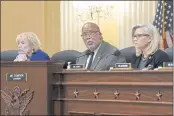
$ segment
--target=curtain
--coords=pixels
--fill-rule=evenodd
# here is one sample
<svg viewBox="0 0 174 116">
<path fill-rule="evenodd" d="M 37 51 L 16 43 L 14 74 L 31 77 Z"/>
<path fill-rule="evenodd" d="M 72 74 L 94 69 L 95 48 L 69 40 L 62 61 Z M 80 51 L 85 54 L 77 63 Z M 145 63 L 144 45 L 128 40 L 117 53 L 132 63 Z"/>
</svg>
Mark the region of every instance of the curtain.
<svg viewBox="0 0 174 116">
<path fill-rule="evenodd" d="M 107 14 L 105 13 L 101 14 L 99 21 L 99 26 L 103 35 L 104 40 L 110 43 L 120 49 L 127 47 L 132 46 L 131 30 L 134 25 L 139 24 L 145 24 L 152 23 L 154 19 L 156 8 L 157 1 L 113 1 L 112 6 L 115 6 L 109 11 L 110 15 L 108 16 L 103 16 Z M 90 21 L 94 21 L 92 22 L 98 23 L 98 19 L 96 18 L 93 19 L 89 18 L 90 11 L 88 10 L 83 10 L 83 13 L 81 12 L 84 6 L 83 6 L 79 4 L 75 5 L 74 3 L 78 1 L 61 1 L 60 6 L 61 18 L 60 22 L 61 26 L 61 50 L 66 50 L 71 49 L 80 51 L 84 51 L 86 48 L 81 37 L 81 28 L 84 23 Z M 91 1 L 87 1 L 90 6 L 89 2 L 93 2 Z M 86 1 L 85 6 L 87 3 Z"/>
</svg>

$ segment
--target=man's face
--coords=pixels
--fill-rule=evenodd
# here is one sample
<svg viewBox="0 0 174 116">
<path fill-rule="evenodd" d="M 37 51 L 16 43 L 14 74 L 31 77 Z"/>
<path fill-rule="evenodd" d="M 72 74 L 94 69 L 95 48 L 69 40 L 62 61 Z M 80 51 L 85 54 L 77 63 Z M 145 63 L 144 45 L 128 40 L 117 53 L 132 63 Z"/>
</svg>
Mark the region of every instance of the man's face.
<svg viewBox="0 0 174 116">
<path fill-rule="evenodd" d="M 100 44 L 102 40 L 101 34 L 99 30 L 96 26 L 97 25 L 89 24 L 85 24 L 82 29 L 82 35 L 81 35 L 86 46 L 89 50 L 94 51 Z"/>
</svg>

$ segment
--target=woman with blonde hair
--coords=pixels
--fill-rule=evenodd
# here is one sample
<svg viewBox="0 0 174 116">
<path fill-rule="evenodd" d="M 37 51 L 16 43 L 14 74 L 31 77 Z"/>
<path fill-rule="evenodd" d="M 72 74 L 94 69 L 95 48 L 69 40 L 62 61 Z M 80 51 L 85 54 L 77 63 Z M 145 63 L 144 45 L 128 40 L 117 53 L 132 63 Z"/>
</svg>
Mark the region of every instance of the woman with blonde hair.
<svg viewBox="0 0 174 116">
<path fill-rule="evenodd" d="M 160 50 L 160 36 L 158 31 L 155 26 L 152 25 L 152 24 L 149 24 L 145 25 L 137 25 L 132 28 L 132 35 L 133 43 L 135 47 L 136 51 L 136 53 L 132 58 L 132 64 L 134 68 L 144 69 L 145 68 L 151 69 L 158 68 L 158 67 L 163 65 L 163 62 L 168 62 L 169 60 L 168 56 L 164 51 Z"/>
<path fill-rule="evenodd" d="M 46 61 L 50 59 L 50 56 L 49 58 L 48 54 L 41 50 L 40 43 L 40 41 L 36 35 L 37 34 L 35 34 L 32 32 L 25 32 L 20 34 L 19 34 L 16 39 L 16 40 L 18 47 L 18 55 L 14 61 Z"/>
</svg>

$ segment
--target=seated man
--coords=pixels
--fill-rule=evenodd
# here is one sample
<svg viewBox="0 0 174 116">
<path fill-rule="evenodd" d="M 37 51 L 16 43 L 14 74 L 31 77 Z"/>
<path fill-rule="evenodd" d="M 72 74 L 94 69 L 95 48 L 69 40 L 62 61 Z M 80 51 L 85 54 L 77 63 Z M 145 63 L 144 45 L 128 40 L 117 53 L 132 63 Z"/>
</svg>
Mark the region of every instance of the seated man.
<svg viewBox="0 0 174 116">
<path fill-rule="evenodd" d="M 85 68 L 85 69 L 96 70 L 109 70 L 110 67 L 114 67 L 116 63 L 122 63 L 126 62 L 125 57 L 123 57 L 118 49 L 110 44 L 104 41 L 103 42 L 103 38 L 99 28 L 97 24 L 90 22 L 89 22 L 85 24 L 84 25 L 82 28 L 82 35 L 81 35 L 83 40 L 85 44 L 88 49 L 85 51 L 80 55 L 82 57 L 77 58 L 76 64 L 84 64 Z"/>
</svg>

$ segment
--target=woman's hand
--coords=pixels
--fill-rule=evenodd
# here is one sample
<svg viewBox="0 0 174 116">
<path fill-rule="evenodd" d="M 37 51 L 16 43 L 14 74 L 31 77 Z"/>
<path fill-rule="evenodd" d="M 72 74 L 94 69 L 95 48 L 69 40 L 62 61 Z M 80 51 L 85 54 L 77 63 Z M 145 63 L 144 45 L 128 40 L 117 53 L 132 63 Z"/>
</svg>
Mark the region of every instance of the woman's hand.
<svg viewBox="0 0 174 116">
<path fill-rule="evenodd" d="M 27 54 L 19 54 L 14 61 L 28 61 L 28 59 L 26 55 Z"/>
</svg>

